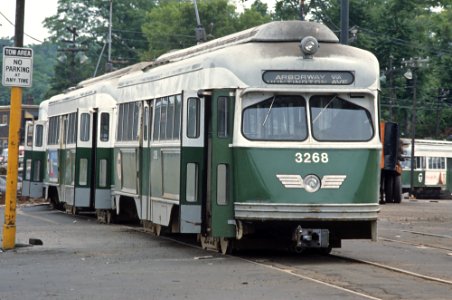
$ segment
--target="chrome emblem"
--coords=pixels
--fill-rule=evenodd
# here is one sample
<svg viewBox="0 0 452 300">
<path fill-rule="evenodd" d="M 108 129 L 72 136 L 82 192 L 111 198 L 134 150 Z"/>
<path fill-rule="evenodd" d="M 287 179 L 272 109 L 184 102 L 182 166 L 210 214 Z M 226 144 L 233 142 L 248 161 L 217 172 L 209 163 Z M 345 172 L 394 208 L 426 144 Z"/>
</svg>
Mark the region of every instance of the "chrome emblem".
<svg viewBox="0 0 452 300">
<path fill-rule="evenodd" d="M 315 175 L 307 175 L 304 179 L 299 175 L 287 175 L 279 174 L 275 176 L 278 178 L 285 188 L 289 188 L 304 189 L 309 192 L 315 192 L 320 189 L 339 189 L 345 180 L 347 176 L 345 175 L 327 175 L 323 176 L 321 180 Z"/>
<path fill-rule="evenodd" d="M 307 175 L 304 179 L 303 181 L 305 188 L 306 191 L 311 193 L 315 192 L 319 190 L 321 186 L 321 182 L 319 178 L 315 175 Z"/>
</svg>

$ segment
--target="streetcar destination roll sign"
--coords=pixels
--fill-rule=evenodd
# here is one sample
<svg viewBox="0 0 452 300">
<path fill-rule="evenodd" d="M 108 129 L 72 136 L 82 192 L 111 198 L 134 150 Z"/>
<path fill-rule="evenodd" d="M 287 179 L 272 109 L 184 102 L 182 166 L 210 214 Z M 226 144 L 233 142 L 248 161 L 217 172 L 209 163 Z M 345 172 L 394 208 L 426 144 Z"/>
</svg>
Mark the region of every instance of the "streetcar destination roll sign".
<svg viewBox="0 0 452 300">
<path fill-rule="evenodd" d="M 264 71 L 263 76 L 263 81 L 268 84 L 282 84 L 305 85 L 348 85 L 354 83 L 354 76 L 352 72 L 348 71 L 289 71 L 287 70 L 283 71 L 273 70 L 271 71 Z"/>
<path fill-rule="evenodd" d="M 3 47 L 3 62 L 2 83 L 4 86 L 25 87 L 32 87 L 33 60 L 33 49 L 29 48 L 13 47 Z"/>
</svg>

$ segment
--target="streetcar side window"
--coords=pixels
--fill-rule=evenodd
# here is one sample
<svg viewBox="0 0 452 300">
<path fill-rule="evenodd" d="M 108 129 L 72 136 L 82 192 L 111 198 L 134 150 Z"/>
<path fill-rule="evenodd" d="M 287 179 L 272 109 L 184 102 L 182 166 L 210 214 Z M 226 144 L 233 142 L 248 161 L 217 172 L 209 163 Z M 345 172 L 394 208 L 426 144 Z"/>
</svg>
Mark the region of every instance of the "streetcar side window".
<svg viewBox="0 0 452 300">
<path fill-rule="evenodd" d="M 99 187 L 107 187 L 107 176 L 108 172 L 107 165 L 107 161 L 106 159 L 102 159 L 100 160 L 99 169 Z"/>
<path fill-rule="evenodd" d="M 123 117 L 124 111 L 124 105 L 120 104 L 122 105 L 119 105 L 118 117 L 117 130 L 117 137 L 116 137 L 118 141 L 122 141 L 123 131 L 123 123 L 124 115 Z"/>
<path fill-rule="evenodd" d="M 228 120 L 229 111 L 228 110 L 228 98 L 226 97 L 219 97 L 217 101 L 218 116 L 217 125 L 217 131 L 218 137 L 223 138 L 225 138 L 229 136 L 229 132 L 228 127 L 229 127 Z"/>
<path fill-rule="evenodd" d="M 50 145 L 54 145 L 58 144 L 59 140 L 59 122 L 60 120 L 58 116 L 54 116 L 56 117 L 50 117 L 49 120 L 49 125 L 48 140 L 48 144 Z"/>
<path fill-rule="evenodd" d="M 181 111 L 180 106 L 181 104 L 180 95 L 174 95 L 176 96 L 163 97 L 155 100 L 155 114 L 153 124 L 153 140 L 156 141 L 180 140 L 180 125 Z"/>
<path fill-rule="evenodd" d="M 189 202 L 197 202 L 198 196 L 198 192 L 197 188 L 198 184 L 198 164 L 196 163 L 187 163 L 186 170 L 186 201 Z"/>
<path fill-rule="evenodd" d="M 174 96 L 170 96 L 172 97 L 168 97 L 167 107 L 168 106 L 167 110 L 167 114 L 166 133 L 166 138 L 167 140 L 174 139 L 173 134 L 174 127 L 175 107 L 175 100 Z"/>
<path fill-rule="evenodd" d="M 41 172 L 41 162 L 40 160 L 36 160 L 35 162 L 34 160 L 33 177 L 33 181 L 39 181 L 41 180 L 40 176 Z"/>
<path fill-rule="evenodd" d="M 25 164 L 26 168 L 25 176 L 25 180 L 29 180 L 31 179 L 31 175 L 32 161 L 31 159 L 27 159 Z"/>
<path fill-rule="evenodd" d="M 120 104 L 119 108 L 117 128 L 118 128 L 117 133 L 117 141 L 134 141 L 138 140 L 139 117 L 140 109 L 140 102 L 133 102 L 129 103 Z"/>
<path fill-rule="evenodd" d="M 306 139 L 308 135 L 307 129 L 306 110 L 306 101 L 302 96 L 280 95 L 269 98 L 245 108 L 243 112 L 242 134 L 249 140 L 262 140 L 285 141 L 301 141 Z"/>
<path fill-rule="evenodd" d="M 90 140 L 90 114 L 88 113 L 83 113 L 81 114 L 80 129 L 80 140 L 85 142 Z"/>
<path fill-rule="evenodd" d="M 88 182 L 88 159 L 84 158 L 81 158 L 79 162 L 79 185 L 84 186 L 86 186 Z"/>
<path fill-rule="evenodd" d="M 160 131 L 160 127 L 161 109 L 161 100 L 159 99 L 158 98 L 155 102 L 155 113 L 154 117 L 153 134 L 153 139 L 154 141 L 158 141 L 159 139 Z"/>
<path fill-rule="evenodd" d="M 36 125 L 35 133 L 35 137 L 34 142 L 36 147 L 42 147 L 43 143 L 43 125 Z"/>
<path fill-rule="evenodd" d="M 143 140 L 146 141 L 148 140 L 149 122 L 149 107 L 146 106 L 144 110 L 144 114 L 143 129 Z"/>
<path fill-rule="evenodd" d="M 200 99 L 198 98 L 190 98 L 188 99 L 187 108 L 187 133 L 186 133 L 188 138 L 198 138 L 200 135 Z"/>
<path fill-rule="evenodd" d="M 173 139 L 180 139 L 180 135 L 181 119 L 181 97 L 180 95 L 176 95 L 175 98 L 175 105 L 174 120 L 173 135 Z"/>
<path fill-rule="evenodd" d="M 309 103 L 311 110 L 312 133 L 315 139 L 319 141 L 346 141 L 344 142 L 366 141 L 370 140 L 374 134 L 374 129 L 372 125 L 372 119 L 369 111 L 362 107 L 350 102 L 335 96 L 312 96 Z"/>
<path fill-rule="evenodd" d="M 131 114 L 133 122 L 133 126 L 131 129 L 131 140 L 136 141 L 138 140 L 139 130 L 138 131 L 139 127 L 140 120 L 139 116 L 140 108 L 140 102 L 136 102 L 128 104 L 131 105 Z"/>
<path fill-rule="evenodd" d="M 162 98 L 161 101 L 160 120 L 160 133 L 159 140 L 166 140 L 167 124 L 168 99 L 166 98 Z"/>
<path fill-rule="evenodd" d="M 32 147 L 33 139 L 33 124 L 27 124 L 27 133 L 26 144 L 28 147 Z"/>
<path fill-rule="evenodd" d="M 100 125 L 100 140 L 103 142 L 107 142 L 109 139 L 110 121 L 110 117 L 109 113 L 104 113 L 106 112 L 102 113 L 101 112 Z"/>
<path fill-rule="evenodd" d="M 220 205 L 227 205 L 228 203 L 228 195 L 227 191 L 228 183 L 228 168 L 226 164 L 218 164 L 217 167 L 217 204 Z"/>
<path fill-rule="evenodd" d="M 77 113 L 73 113 L 69 114 L 69 119 L 67 127 L 66 143 L 69 144 L 75 144 L 76 142 L 77 134 L 76 136 L 77 117 Z"/>
</svg>

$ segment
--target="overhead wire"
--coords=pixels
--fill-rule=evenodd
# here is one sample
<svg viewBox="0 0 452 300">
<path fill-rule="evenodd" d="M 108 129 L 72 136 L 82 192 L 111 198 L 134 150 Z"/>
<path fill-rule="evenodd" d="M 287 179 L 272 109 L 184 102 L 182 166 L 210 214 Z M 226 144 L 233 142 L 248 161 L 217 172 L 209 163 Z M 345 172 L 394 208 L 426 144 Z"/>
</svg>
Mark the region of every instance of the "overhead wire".
<svg viewBox="0 0 452 300">
<path fill-rule="evenodd" d="M 15 27 L 15 24 L 11 21 L 0 11 L 0 15 L 11 25 L 14 27 Z M 24 35 L 40 43 L 42 43 L 44 42 L 24 32 Z"/>
</svg>

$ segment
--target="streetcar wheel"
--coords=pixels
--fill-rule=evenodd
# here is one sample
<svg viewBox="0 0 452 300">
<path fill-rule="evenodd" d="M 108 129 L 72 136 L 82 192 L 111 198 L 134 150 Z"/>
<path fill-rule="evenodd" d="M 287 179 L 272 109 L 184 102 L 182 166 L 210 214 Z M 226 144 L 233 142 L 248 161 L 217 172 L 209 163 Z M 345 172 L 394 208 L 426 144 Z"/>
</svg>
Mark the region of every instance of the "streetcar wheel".
<svg viewBox="0 0 452 300">
<path fill-rule="evenodd" d="M 401 176 L 396 176 L 394 177 L 393 188 L 393 199 L 394 203 L 401 203 L 402 199 L 402 195 L 401 180 Z"/>
<path fill-rule="evenodd" d="M 394 202 L 394 198 L 393 191 L 394 190 L 393 185 L 393 180 L 394 182 L 393 176 L 386 176 L 385 179 L 384 185 L 385 201 L 386 203 L 390 203 Z"/>
</svg>

